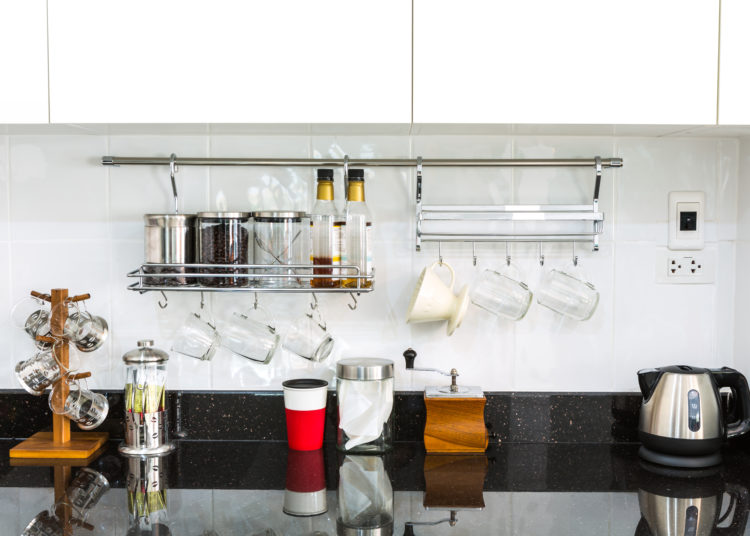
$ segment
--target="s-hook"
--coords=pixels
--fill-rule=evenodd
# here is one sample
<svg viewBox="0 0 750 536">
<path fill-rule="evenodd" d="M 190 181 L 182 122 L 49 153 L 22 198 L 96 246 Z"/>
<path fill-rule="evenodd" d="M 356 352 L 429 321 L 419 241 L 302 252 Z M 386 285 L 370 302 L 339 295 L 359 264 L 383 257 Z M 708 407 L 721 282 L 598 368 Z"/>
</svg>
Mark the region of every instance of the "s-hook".
<svg viewBox="0 0 750 536">
<path fill-rule="evenodd" d="M 256 311 L 258 308 L 258 293 L 256 292 L 254 292 L 254 303 L 253 307 Z"/>
<path fill-rule="evenodd" d="M 357 309 L 357 304 L 358 306 L 357 300 L 354 293 L 350 293 L 350 295 L 353 301 L 353 305 L 351 304 L 347 304 L 351 311 L 352 310 L 353 311 Z"/>
<path fill-rule="evenodd" d="M 439 240 L 438 243 L 438 255 L 439 265 L 442 266 L 443 266 L 443 258 L 441 248 L 442 244 Z"/>
<path fill-rule="evenodd" d="M 476 242 L 472 242 L 472 250 L 473 262 L 473 266 L 476 266 L 477 264 L 476 246 Z"/>
<path fill-rule="evenodd" d="M 511 262 L 510 245 L 510 243 L 506 241 L 505 243 L 506 257 L 506 265 L 510 267 Z"/>
<path fill-rule="evenodd" d="M 170 156 L 170 164 L 169 162 L 170 170 L 170 176 L 172 189 L 173 193 L 174 203 L 174 209 L 175 213 L 179 213 L 178 206 L 178 194 L 176 184 L 175 175 L 178 170 L 176 163 L 176 154 L 172 153 Z"/>
<path fill-rule="evenodd" d="M 572 242 L 573 252 L 573 264 L 574 266 L 578 266 L 578 256 L 576 253 L 576 245 L 575 241 Z"/>
<path fill-rule="evenodd" d="M 200 293 L 200 309 L 203 310 L 205 305 L 204 294 L 204 293 L 202 290 Z"/>
<path fill-rule="evenodd" d="M 161 294 L 164 299 L 164 303 L 162 304 L 161 300 L 157 301 L 158 306 L 162 309 L 166 309 L 168 305 L 168 299 L 164 291 L 160 291 Z"/>
<path fill-rule="evenodd" d="M 319 308 L 318 307 L 318 300 L 316 295 L 313 291 L 311 294 L 312 298 L 310 305 L 311 310 L 314 311 Z"/>
<path fill-rule="evenodd" d="M 544 266 L 544 259 L 545 261 L 543 250 L 543 243 L 541 242 L 539 242 L 539 260 L 540 266 Z"/>
</svg>

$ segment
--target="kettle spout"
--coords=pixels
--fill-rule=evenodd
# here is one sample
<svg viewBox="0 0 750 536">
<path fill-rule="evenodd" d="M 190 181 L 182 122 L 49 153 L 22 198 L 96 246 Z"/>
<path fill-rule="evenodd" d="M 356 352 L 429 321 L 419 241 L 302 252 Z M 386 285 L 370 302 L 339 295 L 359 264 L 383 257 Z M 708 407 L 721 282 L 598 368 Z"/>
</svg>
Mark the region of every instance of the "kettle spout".
<svg viewBox="0 0 750 536">
<path fill-rule="evenodd" d="M 651 395 L 662 373 L 662 370 L 652 368 L 650 369 L 643 369 L 638 372 L 638 379 L 641 392 L 644 399 L 648 399 Z"/>
</svg>

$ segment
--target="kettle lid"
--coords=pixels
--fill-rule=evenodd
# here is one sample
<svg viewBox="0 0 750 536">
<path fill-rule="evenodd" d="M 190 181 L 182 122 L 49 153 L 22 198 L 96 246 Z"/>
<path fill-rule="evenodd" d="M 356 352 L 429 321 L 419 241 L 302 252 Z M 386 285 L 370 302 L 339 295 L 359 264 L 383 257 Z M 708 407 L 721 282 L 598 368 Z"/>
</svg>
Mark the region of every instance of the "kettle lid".
<svg viewBox="0 0 750 536">
<path fill-rule="evenodd" d="M 660 367 L 654 369 L 664 373 L 685 374 L 703 374 L 710 373 L 710 369 L 686 365 L 672 365 L 674 366 Z"/>
</svg>

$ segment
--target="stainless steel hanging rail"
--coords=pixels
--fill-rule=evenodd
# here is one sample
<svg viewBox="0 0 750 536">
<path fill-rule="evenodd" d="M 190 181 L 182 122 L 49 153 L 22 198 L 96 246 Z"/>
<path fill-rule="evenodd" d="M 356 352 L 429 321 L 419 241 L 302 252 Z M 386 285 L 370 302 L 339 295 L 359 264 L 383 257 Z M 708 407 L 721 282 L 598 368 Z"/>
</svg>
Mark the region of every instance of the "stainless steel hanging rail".
<svg viewBox="0 0 750 536">
<path fill-rule="evenodd" d="M 286 167 L 307 166 L 324 166 L 375 167 L 394 167 L 415 166 L 419 163 L 417 158 L 389 159 L 357 159 L 315 158 L 283 159 L 251 158 L 190 158 L 178 157 L 173 160 L 168 157 L 135 157 L 103 156 L 102 165 L 109 166 L 132 165 L 154 165 L 201 166 L 282 166 Z M 595 158 L 579 159 L 483 159 L 467 158 L 437 159 L 423 158 L 420 163 L 426 167 L 591 167 L 596 165 Z M 601 166 L 607 168 L 622 166 L 622 158 L 601 159 Z"/>
</svg>

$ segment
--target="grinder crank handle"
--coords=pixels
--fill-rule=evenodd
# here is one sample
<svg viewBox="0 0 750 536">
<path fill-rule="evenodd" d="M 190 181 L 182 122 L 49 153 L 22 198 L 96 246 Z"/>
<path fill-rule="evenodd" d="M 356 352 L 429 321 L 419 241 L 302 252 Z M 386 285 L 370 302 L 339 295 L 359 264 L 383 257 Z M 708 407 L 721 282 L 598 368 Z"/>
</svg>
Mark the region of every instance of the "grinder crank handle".
<svg viewBox="0 0 750 536">
<path fill-rule="evenodd" d="M 740 413 L 739 420 L 733 423 L 727 424 L 727 438 L 731 438 L 742 435 L 750 431 L 750 390 L 745 376 L 736 370 L 728 367 L 723 367 L 720 369 L 711 369 L 710 371 L 715 380 L 718 388 L 727 387 L 731 389 L 735 395 Z"/>
<path fill-rule="evenodd" d="M 417 353 L 412 348 L 408 348 L 403 354 L 405 361 L 407 370 L 435 372 L 445 376 L 449 376 L 452 378 L 451 391 L 458 391 L 456 379 L 459 375 L 455 367 L 448 372 L 433 368 L 418 368 L 414 367 L 414 363 Z"/>
</svg>

